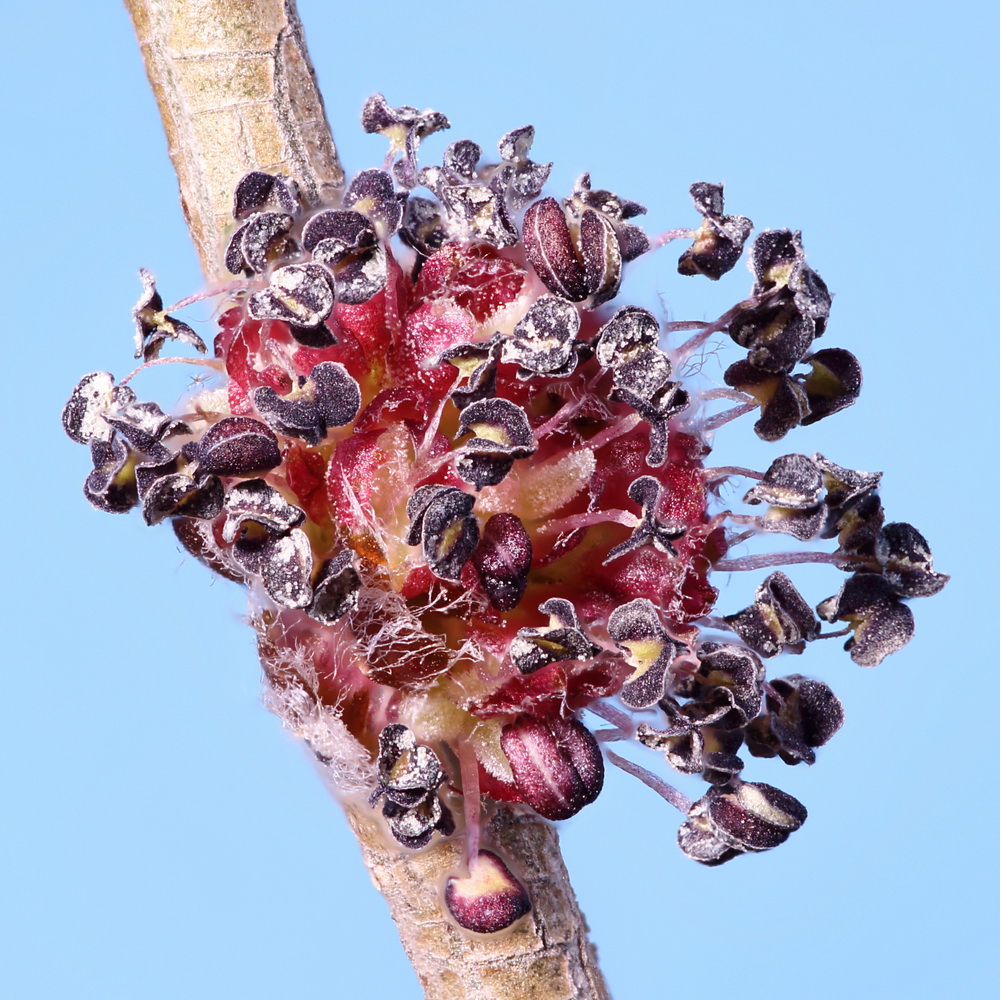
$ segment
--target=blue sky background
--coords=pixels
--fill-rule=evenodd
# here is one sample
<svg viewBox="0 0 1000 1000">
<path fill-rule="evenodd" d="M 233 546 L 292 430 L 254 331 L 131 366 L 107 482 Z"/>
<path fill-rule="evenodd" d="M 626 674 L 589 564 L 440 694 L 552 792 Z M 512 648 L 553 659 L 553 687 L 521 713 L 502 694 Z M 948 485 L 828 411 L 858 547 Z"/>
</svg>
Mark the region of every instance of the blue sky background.
<svg viewBox="0 0 1000 1000">
<path fill-rule="evenodd" d="M 635 780 L 615 772 L 598 802 L 562 827 L 564 851 L 614 996 L 887 997 L 993 997 L 997 979 L 996 745 L 995 572 L 989 563 L 996 441 L 996 11 L 985 3 L 668 3 L 460 5 L 441 15 L 393 0 L 348 13 L 320 0 L 299 1 L 334 132 L 349 173 L 381 162 L 384 140 L 361 134 L 357 114 L 369 93 L 448 113 L 454 129 L 427 142 L 425 163 L 466 135 L 490 150 L 503 131 L 533 122 L 536 159 L 556 161 L 548 193 L 565 196 L 579 172 L 648 206 L 648 232 L 695 223 L 686 189 L 694 180 L 725 181 L 728 209 L 751 216 L 759 228 L 800 227 L 810 261 L 837 294 L 825 346 L 843 346 L 861 356 L 867 385 L 855 408 L 765 447 L 743 421 L 718 436 L 718 458 L 764 468 L 778 453 L 817 450 L 852 468 L 885 470 L 883 496 L 891 519 L 911 521 L 926 534 L 951 585 L 937 598 L 915 602 L 916 640 L 876 670 L 861 670 L 832 642 L 776 669 L 825 678 L 846 703 L 847 724 L 810 769 L 752 760 L 748 776 L 780 785 L 809 806 L 809 822 L 781 849 L 708 870 L 684 858 L 673 844 L 679 816 Z M 416 999 L 420 993 L 380 897 L 371 888 L 345 824 L 301 751 L 259 704 L 258 670 L 240 591 L 184 558 L 168 529 L 91 511 L 80 492 L 88 455 L 61 435 L 58 410 L 82 372 L 132 368 L 130 312 L 140 265 L 153 270 L 168 301 L 200 286 L 159 122 L 125 13 L 116 2 L 19 5 L 6 13 L 3 188 L 7 193 L 4 432 L 8 442 L 3 676 L 0 977 L 13 1000 L 153 1000 L 378 995 Z M 750 287 L 742 266 L 717 285 L 676 275 L 674 247 L 638 261 L 619 301 L 663 302 L 673 319 L 713 318 Z M 187 391 L 188 371 L 169 367 L 141 387 L 169 407 Z M 794 575 L 807 597 L 818 602 L 840 585 L 836 570 L 815 567 Z M 738 610 L 763 574 L 740 574 L 719 607 Z"/>
</svg>

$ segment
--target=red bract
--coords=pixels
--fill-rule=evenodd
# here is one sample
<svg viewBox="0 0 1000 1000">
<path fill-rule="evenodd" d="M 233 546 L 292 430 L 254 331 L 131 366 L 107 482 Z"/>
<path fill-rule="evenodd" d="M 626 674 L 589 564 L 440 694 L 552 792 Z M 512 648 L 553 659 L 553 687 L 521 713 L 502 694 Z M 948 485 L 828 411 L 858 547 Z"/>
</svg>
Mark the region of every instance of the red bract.
<svg viewBox="0 0 1000 1000">
<path fill-rule="evenodd" d="M 571 665 L 553 664 L 529 676 L 516 674 L 487 696 L 466 705 L 468 712 L 479 718 L 502 718 L 528 713 L 537 718 L 560 718 L 579 710 L 598 699 L 610 696 L 620 689 L 628 668 L 618 660 L 588 664 L 578 663 Z"/>
<path fill-rule="evenodd" d="M 420 304 L 405 318 L 402 332 L 391 354 L 391 364 L 394 375 L 405 384 L 427 390 L 441 396 L 447 392 L 455 378 L 455 372 L 450 366 L 438 363 L 438 358 L 448 348 L 474 340 L 477 330 L 475 322 L 469 311 L 445 298 Z"/>
<path fill-rule="evenodd" d="M 416 301 L 423 302 L 439 298 L 448 298 L 469 311 L 478 323 L 485 323 L 497 314 L 500 310 L 514 302 L 522 290 L 526 275 L 524 269 L 512 261 L 502 257 L 489 244 L 473 243 L 469 244 L 449 244 L 426 260 L 421 269 L 414 291 Z"/>
</svg>

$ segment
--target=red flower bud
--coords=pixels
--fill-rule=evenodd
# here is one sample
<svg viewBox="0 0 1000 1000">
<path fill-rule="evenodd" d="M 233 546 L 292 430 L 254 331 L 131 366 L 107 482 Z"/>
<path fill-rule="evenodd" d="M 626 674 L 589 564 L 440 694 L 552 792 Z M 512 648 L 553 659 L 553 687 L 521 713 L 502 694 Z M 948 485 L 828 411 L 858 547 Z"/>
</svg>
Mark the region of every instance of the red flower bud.
<svg viewBox="0 0 1000 1000">
<path fill-rule="evenodd" d="M 493 933 L 504 929 L 531 910 L 531 905 L 526 891 L 507 866 L 495 853 L 481 849 L 476 857 L 470 864 L 468 877 L 451 876 L 447 881 L 445 891 L 445 902 L 452 917 L 464 928 L 479 933 Z"/>
<path fill-rule="evenodd" d="M 552 820 L 568 819 L 596 799 L 603 785 L 604 765 L 599 746 L 590 732 L 580 721 L 556 719 L 543 720 L 524 715 L 504 728 L 501 735 L 501 747 L 509 762 L 517 785 L 526 800 L 540 815 Z"/>
</svg>

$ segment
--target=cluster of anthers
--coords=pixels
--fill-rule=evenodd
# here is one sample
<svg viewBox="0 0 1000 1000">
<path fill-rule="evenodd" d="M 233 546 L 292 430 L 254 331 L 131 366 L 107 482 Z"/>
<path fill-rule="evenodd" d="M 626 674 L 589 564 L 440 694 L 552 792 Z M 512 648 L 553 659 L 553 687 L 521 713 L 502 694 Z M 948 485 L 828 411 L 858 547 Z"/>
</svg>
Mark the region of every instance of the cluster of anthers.
<svg viewBox="0 0 1000 1000">
<path fill-rule="evenodd" d="M 797 674 L 767 679 L 763 660 L 839 634 L 856 663 L 870 667 L 908 642 L 914 627 L 906 599 L 933 594 L 943 586 L 923 537 L 910 524 L 885 522 L 876 473 L 852 471 L 820 455 L 782 454 L 765 471 L 705 465 L 713 432 L 736 416 L 757 410 L 756 435 L 770 442 L 854 403 L 862 383 L 858 361 L 845 349 L 812 347 L 826 329 L 831 300 L 824 281 L 807 265 L 798 231 L 763 231 L 749 249 L 751 293 L 713 323 L 663 323 L 642 307 L 612 307 L 626 264 L 652 247 L 633 219 L 646 209 L 580 178 L 569 198 L 539 197 L 551 167 L 530 160 L 531 126 L 502 136 L 498 162 L 482 165 L 482 148 L 467 139 L 447 146 L 441 166 L 418 167 L 418 143 L 450 123 L 439 113 L 389 107 L 379 94 L 364 106 L 363 126 L 392 143 L 383 167 L 358 173 L 336 206 L 305 206 L 294 180 L 255 171 L 238 183 L 226 266 L 237 278 L 210 294 L 224 296 L 212 359 L 195 360 L 226 381 L 192 396 L 183 415 L 170 416 L 104 371 L 83 377 L 62 414 L 69 437 L 90 446 L 94 465 L 84 489 L 92 505 L 109 512 L 138 508 L 149 525 L 170 519 L 183 547 L 216 572 L 249 586 L 271 705 L 331 770 L 343 793 L 367 798 L 399 845 L 417 851 L 437 836 L 464 835 L 466 867 L 448 881 L 444 898 L 457 923 L 476 932 L 498 931 L 531 907 L 509 864 L 480 844 L 484 812 L 493 800 L 520 804 L 551 820 L 566 819 L 599 796 L 606 758 L 650 784 L 682 812 L 681 851 L 706 865 L 777 846 L 804 822 L 805 807 L 770 784 L 745 781 L 740 753 L 808 764 L 842 724 L 842 706 L 826 683 Z M 724 214 L 722 186 L 701 182 L 690 188 L 700 227 L 670 231 L 652 242 L 691 239 L 677 270 L 717 280 L 736 265 L 753 227 L 748 218 Z M 711 572 L 774 568 L 784 562 L 820 561 L 850 574 L 837 593 L 812 608 L 784 572 L 770 572 L 747 609 L 717 617 Z M 144 294 L 133 312 L 142 366 L 186 359 L 156 359 L 166 340 L 206 348 L 190 327 L 167 314 L 151 276 L 143 271 Z M 724 374 L 725 385 L 697 392 L 677 378 L 711 337 L 724 332 L 749 353 Z M 709 788 L 696 802 L 601 744 L 633 738 Z M 837 541 L 835 551 L 730 557 L 729 550 L 763 531 Z M 765 512 L 717 510 L 720 485 L 742 477 L 751 482 L 743 500 Z M 736 403 L 723 413 L 708 413 L 719 398 Z M 820 621 L 846 623 L 840 631 L 822 633 Z M 611 724 L 594 732 L 581 715 Z"/>
</svg>

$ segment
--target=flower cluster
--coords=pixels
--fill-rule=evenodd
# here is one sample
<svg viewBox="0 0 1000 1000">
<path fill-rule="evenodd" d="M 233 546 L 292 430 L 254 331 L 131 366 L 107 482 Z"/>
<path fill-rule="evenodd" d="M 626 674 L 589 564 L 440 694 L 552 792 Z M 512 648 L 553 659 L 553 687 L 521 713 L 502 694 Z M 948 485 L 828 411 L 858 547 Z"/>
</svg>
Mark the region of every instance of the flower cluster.
<svg viewBox="0 0 1000 1000">
<path fill-rule="evenodd" d="M 446 897 L 456 921 L 479 933 L 504 927 L 531 908 L 514 874 L 494 852 L 479 849 L 480 817 L 493 800 L 520 804 L 551 820 L 569 818 L 599 795 L 607 758 L 644 779 L 684 812 L 678 840 L 685 854 L 708 865 L 779 844 L 806 819 L 803 805 L 771 785 L 743 780 L 740 753 L 810 765 L 844 720 L 840 702 L 825 683 L 798 674 L 768 679 L 763 661 L 833 634 L 845 636 L 853 661 L 870 667 L 909 640 L 914 626 L 906 599 L 933 594 L 943 586 L 923 537 L 909 524 L 886 522 L 877 492 L 881 475 L 842 468 L 821 455 L 785 454 L 764 471 L 706 465 L 713 431 L 742 413 L 757 411 L 756 435 L 770 442 L 854 403 L 862 383 L 859 362 L 843 348 L 812 349 L 828 325 L 831 297 L 792 230 L 763 231 L 750 246 L 750 294 L 714 323 L 662 323 L 642 307 L 615 304 L 626 265 L 654 245 L 634 220 L 645 208 L 581 178 L 568 198 L 539 197 L 552 165 L 532 161 L 532 127 L 507 132 L 492 163 L 469 139 L 449 144 L 440 166 L 419 166 L 419 143 L 450 124 L 437 112 L 391 107 L 378 95 L 365 104 L 363 126 L 391 141 L 384 165 L 358 173 L 335 206 L 305 205 L 293 179 L 255 171 L 239 181 L 225 263 L 231 273 L 208 367 L 225 384 L 194 395 L 184 414 L 170 416 L 104 371 L 83 377 L 62 413 L 67 434 L 92 450 L 85 495 L 96 508 L 116 513 L 139 507 L 148 524 L 170 519 L 183 546 L 211 569 L 250 587 L 272 701 L 335 770 L 352 754 L 393 839 L 411 850 L 457 831 L 466 838 L 468 871 L 449 880 Z M 838 542 L 835 551 L 797 555 L 851 573 L 838 593 L 813 608 L 780 569 L 763 579 L 749 608 L 719 617 L 711 573 L 780 566 L 775 555 L 730 556 L 732 549 L 765 531 Z M 724 214 L 722 186 L 700 182 L 690 188 L 700 228 L 672 231 L 656 240 L 691 239 L 676 268 L 717 281 L 735 266 L 754 227 L 748 218 Z M 134 311 L 138 357 L 152 365 L 168 340 L 205 348 L 191 328 L 167 314 L 151 276 L 142 271 L 144 294 Z M 696 803 L 601 744 L 634 738 L 710 788 Z M 749 352 L 725 371 L 726 388 L 700 388 L 684 381 L 690 356 L 721 332 Z M 743 501 L 764 513 L 722 510 L 719 487 L 740 476 L 753 482 Z M 720 397 L 737 403 L 729 412 L 708 414 Z M 842 631 L 822 633 L 820 621 L 847 623 Z"/>
</svg>

